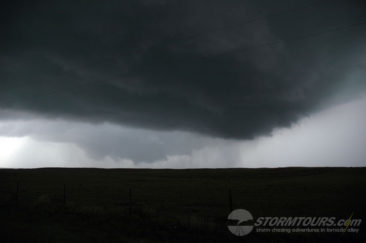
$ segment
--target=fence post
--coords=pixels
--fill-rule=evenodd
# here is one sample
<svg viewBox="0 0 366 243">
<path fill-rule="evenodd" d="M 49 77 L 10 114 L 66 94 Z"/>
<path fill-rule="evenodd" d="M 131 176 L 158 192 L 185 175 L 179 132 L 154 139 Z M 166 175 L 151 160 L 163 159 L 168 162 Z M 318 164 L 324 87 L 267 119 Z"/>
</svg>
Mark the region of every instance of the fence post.
<svg viewBox="0 0 366 243">
<path fill-rule="evenodd" d="M 229 207 L 230 213 L 233 209 L 233 205 L 232 196 L 231 189 L 229 189 L 229 196 L 228 194 L 229 198 Z"/>
<path fill-rule="evenodd" d="M 64 184 L 63 187 L 63 202 L 65 206 L 66 204 L 66 184 Z"/>
<path fill-rule="evenodd" d="M 15 201 L 17 207 L 19 203 L 19 181 L 17 181 L 16 188 Z"/>
<path fill-rule="evenodd" d="M 132 191 L 130 187 L 129 189 L 129 216 L 133 215 L 132 214 Z"/>
</svg>

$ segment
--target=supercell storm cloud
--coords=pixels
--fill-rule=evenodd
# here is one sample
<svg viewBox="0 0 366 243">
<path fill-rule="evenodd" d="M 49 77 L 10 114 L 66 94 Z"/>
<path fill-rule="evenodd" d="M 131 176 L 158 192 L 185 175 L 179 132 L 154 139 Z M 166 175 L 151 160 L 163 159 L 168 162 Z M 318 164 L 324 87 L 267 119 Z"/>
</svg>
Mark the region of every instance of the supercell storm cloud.
<svg viewBox="0 0 366 243">
<path fill-rule="evenodd" d="M 347 74 L 365 71 L 365 27 L 366 15 L 362 1 L 265 1 L 153 1 L 109 1 L 102 5 L 99 1 L 10 1 L 2 6 L 0 107 L 4 108 L 29 111 L 52 117 L 64 117 L 89 121 L 109 121 L 133 126 L 162 129 L 183 129 L 225 137 L 246 138 L 269 132 L 274 128 L 288 125 L 314 109 L 347 81 Z M 362 85 L 363 80 L 351 80 L 357 85 Z"/>
<path fill-rule="evenodd" d="M 140 129 L 163 131 L 184 131 L 226 139 L 253 139 L 259 136 L 271 134 L 274 129 L 290 127 L 301 119 L 324 108 L 347 101 L 363 93 L 365 87 L 366 45 L 366 6 L 364 1 L 350 0 L 296 1 L 285 0 L 277 1 L 264 0 L 258 1 L 196 1 L 139 0 L 129 1 L 41 1 L 5 1 L 1 2 L 0 75 L 0 101 L 1 119 L 63 119 L 69 121 L 95 124 L 110 123 Z M 98 151 L 99 146 L 94 146 L 92 151 Z M 145 160 L 149 155 L 138 155 Z"/>
</svg>

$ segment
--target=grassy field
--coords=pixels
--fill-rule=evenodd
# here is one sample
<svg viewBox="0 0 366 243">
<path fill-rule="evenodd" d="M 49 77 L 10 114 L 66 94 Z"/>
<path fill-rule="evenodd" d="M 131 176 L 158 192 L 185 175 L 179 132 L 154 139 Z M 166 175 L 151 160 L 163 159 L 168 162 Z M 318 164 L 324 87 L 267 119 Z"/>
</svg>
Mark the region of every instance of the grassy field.
<svg viewBox="0 0 366 243">
<path fill-rule="evenodd" d="M 348 219 L 353 212 L 353 218 L 365 219 L 366 211 L 365 187 L 366 183 L 366 168 L 290 168 L 268 169 L 203 169 L 175 170 L 161 169 L 157 170 L 139 169 L 85 169 L 46 168 L 42 169 L 0 169 L 0 242 L 248 242 L 310 242 L 331 240 L 333 242 L 365 242 L 365 222 L 361 222 L 360 233 L 258 233 L 254 231 L 245 236 L 237 237 L 227 230 L 227 218 L 232 209 L 243 208 L 251 212 L 253 217 L 268 216 L 328 216 Z"/>
</svg>

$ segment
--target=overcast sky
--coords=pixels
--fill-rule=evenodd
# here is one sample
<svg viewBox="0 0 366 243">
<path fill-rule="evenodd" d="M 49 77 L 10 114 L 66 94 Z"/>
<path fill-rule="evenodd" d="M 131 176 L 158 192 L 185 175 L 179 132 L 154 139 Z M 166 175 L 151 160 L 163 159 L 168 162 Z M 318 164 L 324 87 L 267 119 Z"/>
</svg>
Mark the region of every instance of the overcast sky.
<svg viewBox="0 0 366 243">
<path fill-rule="evenodd" d="M 366 166 L 366 120 L 366 3 L 361 0 L 304 0 L 192 1 L 145 0 L 117 1 L 22 1 L 14 0 L 0 3 L 0 167 L 36 167 L 55 166 L 187 168 L 194 167 L 266 167 L 289 166 Z"/>
</svg>

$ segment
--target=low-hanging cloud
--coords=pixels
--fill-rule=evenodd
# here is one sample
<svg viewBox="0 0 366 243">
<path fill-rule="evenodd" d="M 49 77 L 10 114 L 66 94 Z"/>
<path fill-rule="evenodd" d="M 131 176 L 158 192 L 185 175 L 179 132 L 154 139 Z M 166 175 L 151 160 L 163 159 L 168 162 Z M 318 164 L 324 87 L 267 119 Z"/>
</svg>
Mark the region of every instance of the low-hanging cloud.
<svg viewBox="0 0 366 243">
<path fill-rule="evenodd" d="M 316 109 L 340 89 L 349 88 L 351 93 L 364 88 L 366 40 L 364 3 L 360 1 L 322 1 L 318 2 L 258 1 L 109 1 L 103 4 L 99 1 L 41 1 L 5 1 L 2 10 L 0 53 L 0 109 L 24 111 L 45 117 L 81 120 L 89 122 L 109 122 L 137 127 L 165 130 L 187 130 L 227 138 L 250 138 L 271 132 L 274 128 L 288 126 Z M 153 155 L 156 160 L 164 153 Z"/>
<path fill-rule="evenodd" d="M 218 144 L 222 145 L 223 139 L 216 139 L 205 136 L 200 136 L 194 133 L 175 131 L 168 132 L 145 129 L 130 128 L 108 123 L 97 124 L 91 124 L 80 122 L 72 122 L 64 120 L 34 119 L 30 119 L 24 120 L 18 119 L 0 122 L 0 136 L 11 137 L 28 137 L 34 140 L 42 142 L 50 142 L 72 144 L 78 146 L 93 159 L 99 160 L 105 157 L 130 159 L 136 163 L 147 162 L 151 162 L 164 159 L 168 156 L 177 156 L 189 154 L 192 150 L 203 147 Z M 227 140 L 226 143 L 231 144 Z"/>
</svg>

